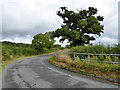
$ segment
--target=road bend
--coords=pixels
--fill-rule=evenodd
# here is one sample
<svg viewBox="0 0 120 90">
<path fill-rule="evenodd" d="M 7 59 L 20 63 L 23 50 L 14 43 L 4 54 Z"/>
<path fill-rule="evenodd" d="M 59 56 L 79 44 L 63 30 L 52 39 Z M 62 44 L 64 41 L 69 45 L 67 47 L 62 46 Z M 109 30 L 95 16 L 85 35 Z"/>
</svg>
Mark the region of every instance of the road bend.
<svg viewBox="0 0 120 90">
<path fill-rule="evenodd" d="M 89 77 L 78 74 L 73 73 L 68 71 L 62 70 L 48 63 L 48 58 L 50 58 L 50 55 L 44 55 L 46 56 L 42 56 L 31 58 L 21 60 L 9 65 L 5 70 L 3 73 L 2 82 L 2 88 L 118 88 L 118 86 L 110 83 L 99 80 L 94 79 Z"/>
</svg>

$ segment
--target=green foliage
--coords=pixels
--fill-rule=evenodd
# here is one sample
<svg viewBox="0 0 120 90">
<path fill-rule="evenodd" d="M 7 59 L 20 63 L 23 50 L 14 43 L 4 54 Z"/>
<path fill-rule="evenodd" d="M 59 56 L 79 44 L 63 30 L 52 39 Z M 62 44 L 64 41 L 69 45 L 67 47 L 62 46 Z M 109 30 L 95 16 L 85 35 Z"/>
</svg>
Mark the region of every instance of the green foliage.
<svg viewBox="0 0 120 90">
<path fill-rule="evenodd" d="M 66 45 L 65 47 L 69 49 L 71 48 L 70 45 Z"/>
<path fill-rule="evenodd" d="M 65 49 L 65 47 L 60 47 L 61 50 Z"/>
<path fill-rule="evenodd" d="M 105 61 L 111 61 L 111 57 L 109 56 L 105 56 Z"/>
<path fill-rule="evenodd" d="M 111 48 L 108 44 L 108 46 L 100 45 L 95 44 L 97 45 L 90 45 L 86 46 L 82 45 L 83 46 L 78 46 L 71 48 L 70 52 L 82 53 L 86 53 L 99 54 L 119 54 L 120 52 L 119 46 L 117 45 L 111 46 Z"/>
<path fill-rule="evenodd" d="M 8 43 L 4 44 L 3 42 L 2 47 L 2 60 L 4 61 L 9 60 L 15 57 L 23 56 L 27 56 L 36 55 L 40 54 L 40 52 L 32 48 L 28 47 L 23 47 L 21 46 L 17 47 L 19 46 L 14 46 L 15 43 L 10 45 L 11 44 L 6 44 Z M 19 45 L 19 44 L 18 43 L 18 45 Z"/>
<path fill-rule="evenodd" d="M 30 44 L 18 43 L 11 42 L 7 41 L 2 41 L 4 42 L 0 42 L 1 43 L 3 44 L 1 45 L 5 45 L 18 47 L 31 47 L 31 45 Z"/>
<path fill-rule="evenodd" d="M 111 46 L 111 48 L 108 44 L 108 46 L 100 45 L 96 45 L 92 46 L 94 45 L 90 45 L 88 46 L 78 46 L 71 48 L 70 52 L 77 53 L 83 53 L 98 54 L 119 54 L 120 52 L 119 46 L 117 45 Z M 98 55 L 100 56 L 96 55 L 98 56 L 90 56 L 90 60 L 103 61 L 108 61 L 113 62 L 115 58 L 114 56 L 104 56 Z M 84 58 L 88 59 L 88 57 L 84 55 L 81 55 L 77 54 L 76 57 L 78 56 L 80 58 Z M 117 63 L 118 62 L 120 62 L 120 56 L 116 56 Z M 72 54 L 70 54 L 71 58 L 72 58 L 75 56 Z"/>
<path fill-rule="evenodd" d="M 24 56 L 27 56 L 38 55 L 42 53 L 46 53 L 50 52 L 61 49 L 59 48 L 49 48 L 51 49 L 47 48 L 43 48 L 43 50 L 41 51 L 37 50 L 33 48 L 32 48 L 30 44 L 19 43 L 15 43 L 6 41 L 2 42 L 0 42 L 0 47 L 2 44 L 2 49 L 0 52 L 1 55 L 1 52 L 2 51 L 2 57 L 2 61 L 13 60 L 13 58 Z"/>
<path fill-rule="evenodd" d="M 99 61 L 99 58 L 98 57 L 93 55 L 91 59 L 92 60 Z"/>
<path fill-rule="evenodd" d="M 48 49 L 52 48 L 55 41 L 53 40 L 55 39 L 51 39 L 50 33 L 44 33 L 46 34 L 39 33 L 41 34 L 38 34 L 33 37 L 34 39 L 32 41 L 32 47 L 36 49 L 37 50 L 43 51 L 43 48 L 48 48 Z"/>
<path fill-rule="evenodd" d="M 60 44 L 56 44 L 52 47 L 57 48 L 61 48 L 61 45 Z"/>
<path fill-rule="evenodd" d="M 86 10 L 84 9 L 77 12 L 72 11 L 67 9 L 67 7 L 60 7 L 61 11 L 58 11 L 57 14 L 59 16 L 63 19 L 63 23 L 65 23 L 61 26 L 62 27 L 53 32 L 52 38 L 57 37 L 63 36 L 62 37 L 60 40 L 60 42 L 62 42 L 67 39 L 68 39 L 69 42 L 71 46 L 81 45 L 88 44 L 91 40 L 95 40 L 95 35 L 97 36 L 101 36 L 101 33 L 103 33 L 103 28 L 104 26 L 99 22 L 103 21 L 104 18 L 101 16 L 96 16 L 97 12 L 97 9 L 93 7 L 89 7 L 88 10 Z M 91 33 L 92 35 L 92 36 L 90 35 Z M 93 35 L 94 33 L 94 37 Z"/>
<path fill-rule="evenodd" d="M 105 60 L 104 56 L 100 55 L 97 57 L 99 58 L 98 61 L 104 61 Z"/>
</svg>

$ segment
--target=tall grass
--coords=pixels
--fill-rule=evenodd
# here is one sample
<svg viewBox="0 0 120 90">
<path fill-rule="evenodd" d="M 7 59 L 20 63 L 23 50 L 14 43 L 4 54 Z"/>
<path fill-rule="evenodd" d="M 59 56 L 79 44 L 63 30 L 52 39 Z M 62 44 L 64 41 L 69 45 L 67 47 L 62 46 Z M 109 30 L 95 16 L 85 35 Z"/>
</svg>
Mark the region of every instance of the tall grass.
<svg viewBox="0 0 120 90">
<path fill-rule="evenodd" d="M 4 42 L 0 43 L 2 46 L 2 55 L 1 53 L 2 57 L 2 61 L 11 60 L 16 57 L 25 56 L 39 55 L 40 54 L 47 53 L 58 50 L 62 49 L 60 48 L 53 48 L 47 49 L 49 48 L 43 48 L 43 50 L 41 51 L 37 50 L 33 48 L 32 48 L 30 44 L 18 43 L 7 42 Z"/>
<path fill-rule="evenodd" d="M 2 45 L 2 61 L 8 60 L 14 58 L 14 57 L 25 56 L 38 55 L 40 52 L 32 48 L 28 47 L 21 47 L 13 46 L 9 45 L 11 46 L 7 45 Z"/>
<path fill-rule="evenodd" d="M 120 54 L 120 46 L 116 45 L 112 46 L 108 45 L 109 46 L 99 45 L 93 45 L 95 46 L 92 45 L 90 46 L 79 46 L 73 47 L 70 51 L 70 52 L 79 53 L 83 53 L 98 54 Z M 115 56 L 111 56 L 103 55 L 105 56 L 99 55 L 95 55 L 97 56 L 92 55 L 91 57 L 90 55 L 90 60 L 103 61 L 108 61 L 113 62 L 115 60 Z M 88 56 L 87 55 L 83 55 L 77 54 L 76 57 L 79 57 L 81 60 L 81 58 L 84 59 L 88 59 Z M 116 61 L 119 62 L 120 62 L 120 56 L 116 56 Z M 72 54 L 70 54 L 71 58 L 74 58 L 74 55 Z"/>
<path fill-rule="evenodd" d="M 116 45 L 112 46 L 108 45 L 109 46 L 101 45 L 91 45 L 87 46 L 78 46 L 71 48 L 70 52 L 84 53 L 88 53 L 101 54 L 120 54 L 120 46 Z"/>
<path fill-rule="evenodd" d="M 7 42 L 3 42 L 1 43 L 0 41 L 0 45 L 1 47 L 2 45 L 2 49 L 0 46 L 0 56 L 1 61 L 0 66 L 0 74 L 3 72 L 7 65 L 22 59 L 24 58 L 28 58 L 38 55 L 45 55 L 43 54 L 48 53 L 58 50 L 60 50 L 60 48 L 53 48 L 49 49 L 47 48 L 43 48 L 43 51 L 39 51 L 33 48 L 32 48 L 30 44 L 18 43 Z"/>
</svg>

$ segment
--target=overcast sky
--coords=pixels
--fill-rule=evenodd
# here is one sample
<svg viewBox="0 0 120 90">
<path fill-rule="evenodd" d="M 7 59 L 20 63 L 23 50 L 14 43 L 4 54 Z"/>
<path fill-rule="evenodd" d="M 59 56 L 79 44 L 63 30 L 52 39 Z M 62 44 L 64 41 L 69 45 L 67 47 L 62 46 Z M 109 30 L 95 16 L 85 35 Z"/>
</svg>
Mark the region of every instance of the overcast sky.
<svg viewBox="0 0 120 90">
<path fill-rule="evenodd" d="M 87 9 L 91 6 L 97 8 L 98 10 L 98 15 L 104 16 L 104 22 L 102 23 L 105 27 L 104 28 L 104 34 L 98 39 L 94 42 L 96 43 L 100 42 L 106 44 L 106 43 L 117 44 L 118 42 L 118 1 L 120 0 L 2 0 L 0 2 L 2 6 L 2 18 L 2 22 L 0 22 L 0 25 L 2 25 L 2 41 L 4 40 L 9 41 L 27 43 L 31 43 L 33 36 L 39 33 L 44 33 L 50 31 L 57 30 L 55 29 L 60 28 L 61 23 L 62 25 L 62 20 L 58 15 L 57 17 L 56 13 L 59 9 L 59 7 L 63 6 L 67 6 L 69 10 L 74 10 L 79 9 L 79 10 L 83 9 Z M 66 42 L 63 43 L 66 44 Z"/>
</svg>

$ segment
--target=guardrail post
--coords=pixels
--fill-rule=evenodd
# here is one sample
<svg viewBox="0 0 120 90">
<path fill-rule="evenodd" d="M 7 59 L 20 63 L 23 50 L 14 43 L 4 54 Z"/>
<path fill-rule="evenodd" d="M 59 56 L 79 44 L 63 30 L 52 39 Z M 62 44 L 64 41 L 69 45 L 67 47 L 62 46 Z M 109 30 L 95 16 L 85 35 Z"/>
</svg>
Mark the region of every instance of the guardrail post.
<svg viewBox="0 0 120 90">
<path fill-rule="evenodd" d="M 115 57 L 113 58 L 115 58 L 114 62 L 116 62 L 116 54 Z"/>
<path fill-rule="evenodd" d="M 88 53 L 88 60 L 90 60 L 90 55 Z"/>
<path fill-rule="evenodd" d="M 75 61 L 75 56 L 76 54 L 74 52 L 74 59 Z"/>
<path fill-rule="evenodd" d="M 88 66 L 90 63 L 89 59 L 90 61 L 90 56 L 88 52 Z"/>
</svg>

